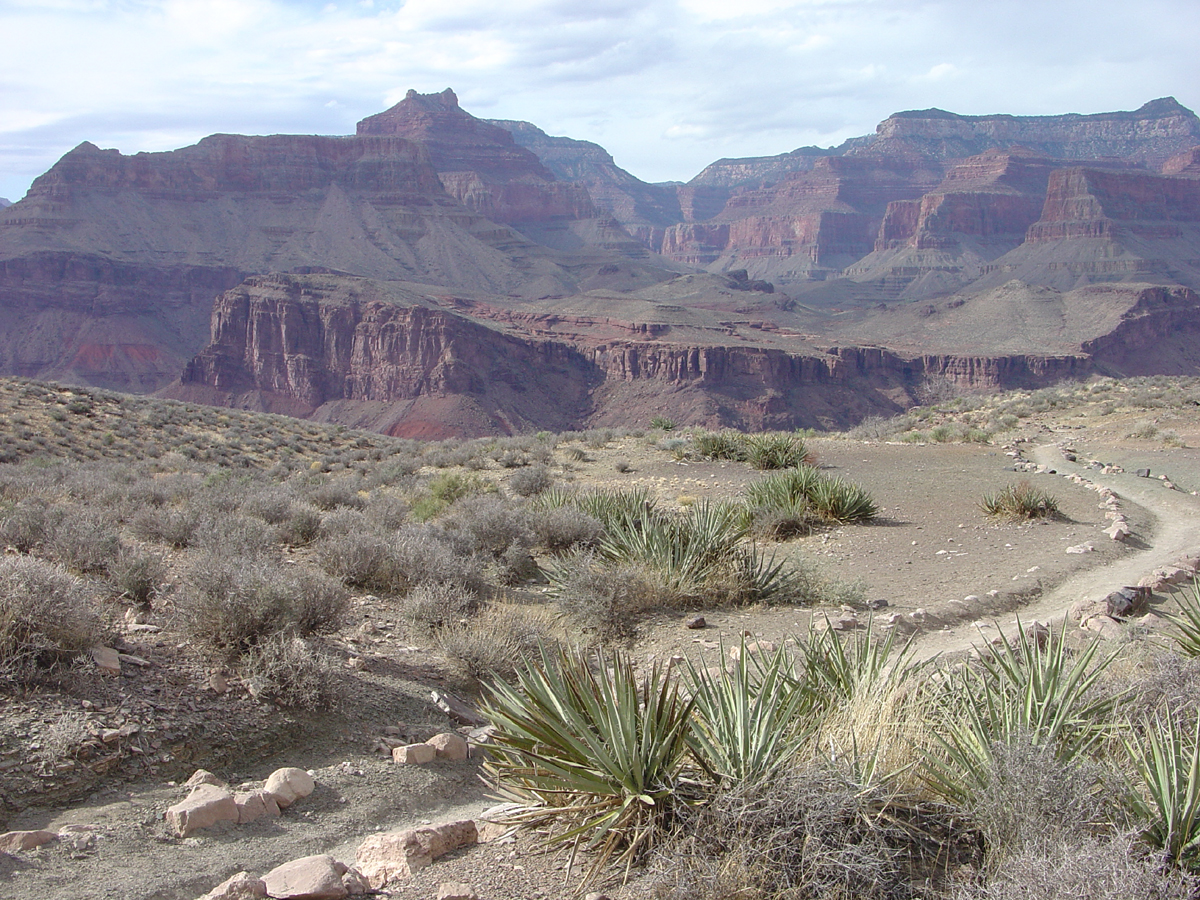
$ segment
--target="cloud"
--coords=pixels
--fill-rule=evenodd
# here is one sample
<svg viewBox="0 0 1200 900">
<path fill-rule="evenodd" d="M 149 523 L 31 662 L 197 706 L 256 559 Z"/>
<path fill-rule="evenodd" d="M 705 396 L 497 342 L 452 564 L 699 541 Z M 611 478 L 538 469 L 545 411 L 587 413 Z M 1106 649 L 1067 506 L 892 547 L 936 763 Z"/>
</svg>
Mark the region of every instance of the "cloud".
<svg viewBox="0 0 1200 900">
<path fill-rule="evenodd" d="M 371 0 L 9 0 L 0 4 L 0 30 L 7 38 L 0 62 L 0 196 L 20 197 L 31 180 L 82 139 L 136 153 L 187 144 L 211 132 L 351 133 L 357 120 L 392 105 L 411 87 L 426 93 L 453 86 L 465 108 L 481 116 L 530 120 L 551 133 L 596 141 L 640 178 L 686 180 L 717 157 L 775 154 L 806 144 L 830 145 L 867 132 L 892 111 L 935 106 L 968 114 L 1086 112 L 1133 107 L 1170 93 L 1190 107 L 1200 103 L 1200 69 L 1190 41 L 1200 28 L 1200 8 L 1190 0 L 1145 0 L 1134 17 L 1125 3 L 1047 0 L 984 4 L 931 0 L 630 0 Z"/>
</svg>

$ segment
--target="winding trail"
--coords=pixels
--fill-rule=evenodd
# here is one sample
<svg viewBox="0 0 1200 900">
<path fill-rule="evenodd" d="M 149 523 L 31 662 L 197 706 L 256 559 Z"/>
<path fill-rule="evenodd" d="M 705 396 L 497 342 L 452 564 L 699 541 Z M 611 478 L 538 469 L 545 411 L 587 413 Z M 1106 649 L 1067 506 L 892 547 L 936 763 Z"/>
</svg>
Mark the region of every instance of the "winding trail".
<svg viewBox="0 0 1200 900">
<path fill-rule="evenodd" d="M 1103 475 L 1091 468 L 1064 460 L 1060 444 L 1041 444 L 1029 452 L 1029 460 L 1056 470 L 1060 476 L 1078 474 L 1094 484 L 1114 491 L 1122 505 L 1135 504 L 1150 513 L 1153 519 L 1150 532 L 1133 535 L 1147 545 L 1146 549 L 1125 556 L 1108 564 L 1080 572 L 1047 590 L 1017 612 L 1023 621 L 1036 621 L 1059 626 L 1072 602 L 1083 597 L 1103 596 L 1123 586 L 1133 585 L 1156 568 L 1173 564 L 1182 557 L 1200 552 L 1200 497 L 1165 487 L 1160 480 L 1126 473 Z M 962 623 L 943 631 L 919 635 L 916 640 L 917 654 L 922 657 L 967 649 L 982 642 L 979 632 L 973 624 Z"/>
</svg>

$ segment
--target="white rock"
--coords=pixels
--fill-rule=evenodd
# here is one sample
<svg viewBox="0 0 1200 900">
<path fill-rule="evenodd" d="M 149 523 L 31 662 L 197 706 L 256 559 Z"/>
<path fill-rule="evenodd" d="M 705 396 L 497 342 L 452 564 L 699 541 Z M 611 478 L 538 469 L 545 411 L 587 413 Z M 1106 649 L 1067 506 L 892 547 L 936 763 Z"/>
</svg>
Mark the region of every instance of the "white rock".
<svg viewBox="0 0 1200 900">
<path fill-rule="evenodd" d="M 274 771 L 268 778 L 263 789 L 274 795 L 279 808 L 286 808 L 298 800 L 310 795 L 315 788 L 315 783 L 312 777 L 305 770 L 294 767 L 285 767 Z"/>
</svg>

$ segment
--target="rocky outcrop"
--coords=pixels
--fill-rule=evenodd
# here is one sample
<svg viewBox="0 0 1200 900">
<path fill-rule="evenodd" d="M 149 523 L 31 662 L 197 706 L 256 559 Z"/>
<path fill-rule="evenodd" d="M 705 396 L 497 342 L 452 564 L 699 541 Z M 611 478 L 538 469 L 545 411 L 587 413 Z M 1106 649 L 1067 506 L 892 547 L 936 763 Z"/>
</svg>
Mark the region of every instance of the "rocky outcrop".
<svg viewBox="0 0 1200 900">
<path fill-rule="evenodd" d="M 703 222 L 679 224 L 664 233 L 661 254 L 677 261 L 718 271 L 742 267 L 755 277 L 782 283 L 812 276 L 814 272 L 842 269 L 871 251 L 889 201 L 917 198 L 941 179 L 941 173 L 907 159 L 872 160 L 822 156 L 809 171 L 791 173 L 775 184 L 756 188 L 733 189 L 722 211 Z"/>
<path fill-rule="evenodd" d="M 679 200 L 673 187 L 646 183 L 620 168 L 606 150 L 595 143 L 550 135 L 528 122 L 505 120 L 485 120 L 511 133 L 516 143 L 534 153 L 542 164 L 560 181 L 577 183 L 584 186 L 596 207 L 609 213 L 631 233 L 641 238 L 648 247 L 657 251 L 658 244 L 655 238 L 666 227 L 682 220 Z"/>
<path fill-rule="evenodd" d="M 1042 116 L 1021 116 L 1003 115 L 964 116 L 937 109 L 898 112 L 878 125 L 874 136 L 847 150 L 852 155 L 885 155 L 917 153 L 935 159 L 955 159 L 976 155 L 989 150 L 1021 146 L 1043 157 L 1067 160 L 1121 159 L 1156 167 L 1171 156 L 1200 143 L 1200 119 L 1170 96 L 1146 103 L 1136 111 Z"/>
<path fill-rule="evenodd" d="M 626 329 L 623 337 L 596 340 L 596 325 L 611 333 L 614 326 L 580 320 L 569 327 L 534 316 L 493 314 L 494 326 L 479 321 L 485 311 L 468 303 L 458 312 L 382 284 L 340 276 L 259 276 L 222 295 L 214 307 L 212 344 L 192 361 L 170 395 L 317 417 L 406 435 L 439 436 L 635 424 L 659 413 L 690 423 L 750 428 L 845 427 L 868 415 L 898 412 L 909 404 L 914 391 L 932 375 L 971 388 L 1036 386 L 1095 372 L 1095 359 L 1081 347 L 1077 353 L 905 353 L 869 346 L 814 346 L 809 349 L 671 341 L 670 330 Z M 1104 356 L 1111 364 L 1120 345 L 1130 351 L 1142 334 L 1131 325 L 1128 334 L 1114 338 Z M 1167 328 L 1150 297 L 1144 303 L 1147 334 Z M 1178 315 L 1197 306 L 1194 296 L 1178 304 Z"/>
<path fill-rule="evenodd" d="M 506 129 L 474 117 L 462 110 L 452 89 L 437 94 L 422 95 L 410 90 L 405 99 L 386 111 L 360 121 L 357 127 L 358 136 L 387 136 L 405 138 L 424 147 L 447 192 L 470 209 L 494 221 L 512 224 L 593 217 L 597 214 L 586 191 L 576 184 L 558 182 L 534 153 L 517 144 Z"/>
</svg>

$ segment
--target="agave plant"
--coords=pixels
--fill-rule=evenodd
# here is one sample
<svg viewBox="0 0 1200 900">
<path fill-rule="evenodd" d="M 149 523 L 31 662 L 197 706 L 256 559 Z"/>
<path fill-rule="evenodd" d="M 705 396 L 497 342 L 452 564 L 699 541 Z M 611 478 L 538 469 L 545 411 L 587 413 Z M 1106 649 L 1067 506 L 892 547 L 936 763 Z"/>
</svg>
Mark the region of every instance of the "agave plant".
<svg viewBox="0 0 1200 900">
<path fill-rule="evenodd" d="M 746 490 L 746 503 L 751 519 L 792 514 L 796 516 L 803 514 L 808 520 L 817 519 L 840 524 L 871 520 L 879 510 L 868 492 L 859 486 L 840 478 L 829 478 L 810 465 L 800 465 L 794 469 L 768 476 L 750 484 Z"/>
<path fill-rule="evenodd" d="M 513 820 L 549 827 L 554 840 L 570 842 L 573 856 L 581 845 L 597 852 L 587 880 L 614 859 L 629 868 L 674 821 L 679 807 L 694 795 L 694 784 L 684 777 L 693 702 L 684 697 L 674 674 L 656 666 L 640 681 L 628 657 L 615 651 L 610 658 L 577 650 L 542 650 L 539 660 L 518 670 L 515 686 L 499 682 L 490 685 L 483 712 L 496 728 L 485 767 L 504 795 L 522 805 Z"/>
<path fill-rule="evenodd" d="M 1195 870 L 1200 862 L 1200 717 L 1189 735 L 1181 728 L 1174 715 L 1169 713 L 1164 717 L 1156 717 L 1141 729 L 1131 729 L 1125 745 L 1146 793 L 1133 793 L 1132 801 L 1136 813 L 1147 823 L 1144 835 L 1173 861 Z"/>
<path fill-rule="evenodd" d="M 824 628 L 818 628 L 814 619 L 806 639 L 798 644 L 802 651 L 801 677 L 808 690 L 819 696 L 822 709 L 853 698 L 863 690 L 877 687 L 885 679 L 897 684 L 913 676 L 926 664 L 916 659 L 911 640 L 899 648 L 895 648 L 895 631 L 887 631 L 881 638 L 870 623 L 862 631 L 853 633 L 842 640 L 826 619 Z"/>
<path fill-rule="evenodd" d="M 727 460 L 742 462 L 747 458 L 746 438 L 737 432 L 725 431 L 718 432 L 697 432 L 692 437 L 692 444 L 695 451 L 699 456 L 710 459 Z"/>
<path fill-rule="evenodd" d="M 802 438 L 797 435 L 784 433 L 765 433 L 745 436 L 745 459 L 756 469 L 766 470 L 795 468 L 813 462 L 813 457 Z"/>
<path fill-rule="evenodd" d="M 1064 631 L 1042 640 L 1030 630 L 1022 629 L 1018 620 L 1016 638 L 1010 639 L 1003 635 L 983 653 L 977 666 L 965 666 L 949 674 L 940 697 L 942 720 L 932 733 L 936 748 L 926 753 L 925 777 L 930 787 L 950 799 L 961 803 L 988 783 L 996 745 L 1026 740 L 1053 748 L 1061 761 L 1070 762 L 1091 750 L 1111 730 L 1114 712 L 1128 695 L 1101 695 L 1091 691 L 1116 654 L 1098 657 L 1099 643 L 1093 643 L 1072 659 L 1067 652 Z"/>
<path fill-rule="evenodd" d="M 1174 626 L 1174 633 L 1171 635 L 1178 649 L 1189 657 L 1200 657 L 1200 585 L 1193 584 L 1191 595 L 1179 598 L 1179 613 L 1159 613 Z"/>
<path fill-rule="evenodd" d="M 812 695 L 803 689 L 793 673 L 794 656 L 784 647 L 764 656 L 748 652 L 743 638 L 740 656 L 731 668 L 706 669 L 697 667 L 687 660 L 687 685 L 695 703 L 694 724 L 689 737 L 691 749 L 702 768 L 719 784 L 735 784 L 767 777 L 781 765 L 791 761 L 795 750 L 815 726 L 815 719 L 806 713 L 811 706 Z"/>
</svg>

